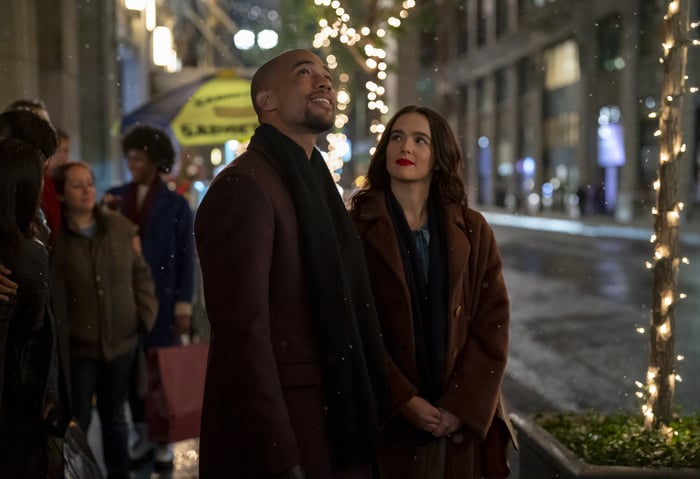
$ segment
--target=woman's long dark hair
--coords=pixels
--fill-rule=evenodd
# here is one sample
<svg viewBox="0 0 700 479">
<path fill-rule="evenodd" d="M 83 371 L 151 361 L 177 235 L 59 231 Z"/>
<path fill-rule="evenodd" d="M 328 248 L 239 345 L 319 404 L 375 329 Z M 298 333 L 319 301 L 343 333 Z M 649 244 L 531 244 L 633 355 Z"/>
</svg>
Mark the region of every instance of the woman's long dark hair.
<svg viewBox="0 0 700 479">
<path fill-rule="evenodd" d="M 433 174 L 433 183 L 437 182 L 442 198 L 451 203 L 467 205 L 467 197 L 462 177 L 462 166 L 463 162 L 461 152 L 453 131 L 447 121 L 436 112 L 428 108 L 414 105 L 410 105 L 402 108 L 390 119 L 372 157 L 363 188 L 352 198 L 352 206 L 358 205 L 368 194 L 377 191 L 388 191 L 390 187 L 390 178 L 386 166 L 386 152 L 391 133 L 398 118 L 409 113 L 416 113 L 424 116 L 428 121 L 430 129 L 432 154 L 435 159 L 435 164 Z"/>
<path fill-rule="evenodd" d="M 44 158 L 39 150 L 31 146 L 13 139 L 3 138 L 0 142 L 0 209 L 0 256 L 6 266 L 11 267 L 11 263 L 18 244 L 22 238 L 31 238 L 35 232 L 34 228 L 42 185 Z"/>
</svg>

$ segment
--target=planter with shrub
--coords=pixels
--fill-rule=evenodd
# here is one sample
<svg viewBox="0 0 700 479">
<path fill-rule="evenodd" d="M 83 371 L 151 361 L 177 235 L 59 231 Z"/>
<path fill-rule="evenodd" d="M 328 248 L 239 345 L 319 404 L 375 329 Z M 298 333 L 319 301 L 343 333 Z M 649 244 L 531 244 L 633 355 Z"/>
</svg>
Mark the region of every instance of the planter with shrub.
<svg viewBox="0 0 700 479">
<path fill-rule="evenodd" d="M 700 479 L 700 414 L 680 419 L 672 425 L 673 432 L 670 437 L 655 431 L 645 431 L 642 422 L 642 418 L 627 414 L 613 415 L 561 413 L 541 414 L 529 416 L 513 413 L 511 418 L 517 430 L 520 445 L 519 458 L 519 479 Z"/>
</svg>

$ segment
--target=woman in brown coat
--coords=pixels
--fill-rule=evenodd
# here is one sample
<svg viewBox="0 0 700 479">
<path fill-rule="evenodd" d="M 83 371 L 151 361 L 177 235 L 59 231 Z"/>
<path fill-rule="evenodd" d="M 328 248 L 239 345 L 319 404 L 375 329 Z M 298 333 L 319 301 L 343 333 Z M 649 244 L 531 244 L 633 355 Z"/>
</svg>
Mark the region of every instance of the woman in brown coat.
<svg viewBox="0 0 700 479">
<path fill-rule="evenodd" d="M 371 161 L 365 187 L 352 199 L 352 215 L 364 244 L 386 349 L 393 413 L 383 428 L 380 460 L 383 478 L 459 479 L 507 477 L 506 453 L 510 424 L 502 408 L 500 394 L 508 347 L 509 303 L 499 255 L 493 233 L 481 214 L 468 208 L 465 190 L 461 178 L 462 161 L 458 145 L 448 124 L 440 115 L 424 107 L 410 106 L 403 108 L 391 119 Z"/>
</svg>

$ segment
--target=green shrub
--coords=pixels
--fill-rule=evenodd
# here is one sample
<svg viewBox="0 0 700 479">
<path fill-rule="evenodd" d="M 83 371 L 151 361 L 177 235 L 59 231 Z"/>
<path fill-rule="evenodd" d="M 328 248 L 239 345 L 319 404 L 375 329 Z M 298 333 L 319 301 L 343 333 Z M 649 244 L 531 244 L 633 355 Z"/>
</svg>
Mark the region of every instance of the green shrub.
<svg viewBox="0 0 700 479">
<path fill-rule="evenodd" d="M 623 414 L 604 415 L 592 412 L 582 414 L 572 413 L 556 413 L 535 415 L 535 421 L 583 460 L 591 464 L 659 468 L 663 467 L 676 468 L 700 468 L 700 412 L 692 416 L 678 417 L 671 425 L 673 433 L 670 437 L 658 432 L 644 430 L 641 415 Z"/>
</svg>

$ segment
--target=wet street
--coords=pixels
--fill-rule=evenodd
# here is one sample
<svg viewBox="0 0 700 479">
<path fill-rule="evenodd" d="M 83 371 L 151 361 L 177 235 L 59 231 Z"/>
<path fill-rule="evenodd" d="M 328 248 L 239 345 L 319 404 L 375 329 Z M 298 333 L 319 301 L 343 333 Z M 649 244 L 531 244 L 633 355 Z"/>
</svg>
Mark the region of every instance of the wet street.
<svg viewBox="0 0 700 479">
<path fill-rule="evenodd" d="M 653 253 L 649 239 L 628 239 L 573 235 L 500 226 L 494 226 L 505 267 L 505 276 L 511 300 L 511 337 L 509 362 L 505 386 L 506 396 L 512 408 L 527 412 L 545 409 L 574 410 L 593 409 L 604 412 L 639 409 L 635 380 L 644 382 L 648 357 L 648 332 L 640 334 L 636 330 L 641 327 L 648 331 L 652 294 L 652 272 L 644 266 Z M 676 365 L 683 382 L 676 384 L 675 403 L 690 413 L 700 408 L 700 246 L 683 244 L 681 254 L 690 260 L 690 265 L 683 265 L 680 271 L 680 287 L 687 297 L 678 304 L 676 316 L 676 353 L 686 358 Z"/>
</svg>

